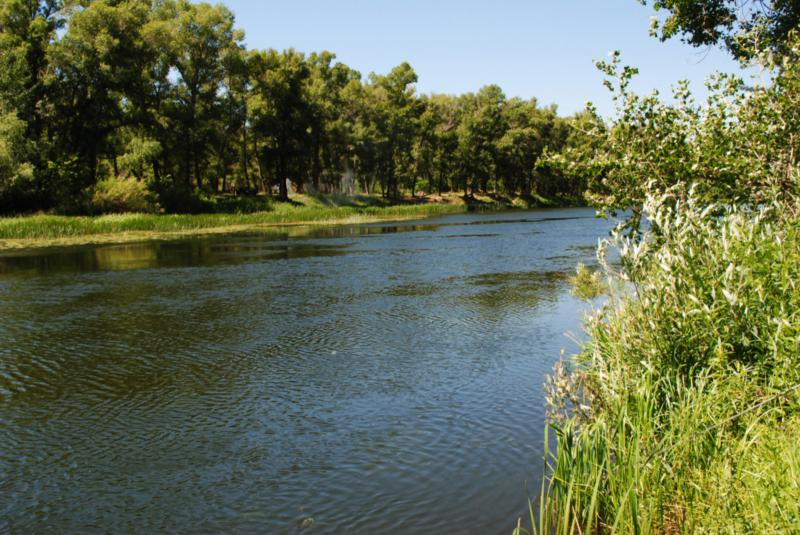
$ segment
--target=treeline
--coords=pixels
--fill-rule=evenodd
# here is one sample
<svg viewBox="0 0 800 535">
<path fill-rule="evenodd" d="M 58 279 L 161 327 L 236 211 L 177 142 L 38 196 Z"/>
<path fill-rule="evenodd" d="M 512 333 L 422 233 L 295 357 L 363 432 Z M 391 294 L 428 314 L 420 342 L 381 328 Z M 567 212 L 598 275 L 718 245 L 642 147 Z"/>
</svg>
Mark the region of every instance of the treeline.
<svg viewBox="0 0 800 535">
<path fill-rule="evenodd" d="M 366 78 L 327 52 L 306 55 L 294 50 L 246 50 L 243 33 L 235 28 L 234 14 L 223 5 L 195 4 L 185 0 L 3 0 L 0 13 L 0 211 L 8 213 L 36 210 L 85 211 L 94 191 L 116 180 L 146 188 L 168 212 L 197 211 L 199 197 L 221 193 L 274 194 L 284 201 L 291 191 L 380 193 L 391 199 L 419 192 L 501 192 L 505 194 L 580 197 L 585 184 L 536 165 L 541 155 L 572 143 L 568 123 L 582 118 L 559 118 L 554 107 L 540 107 L 537 101 L 508 98 L 495 84 L 462 96 L 416 94 L 414 70 L 406 62 L 385 75 L 371 74 Z"/>
</svg>

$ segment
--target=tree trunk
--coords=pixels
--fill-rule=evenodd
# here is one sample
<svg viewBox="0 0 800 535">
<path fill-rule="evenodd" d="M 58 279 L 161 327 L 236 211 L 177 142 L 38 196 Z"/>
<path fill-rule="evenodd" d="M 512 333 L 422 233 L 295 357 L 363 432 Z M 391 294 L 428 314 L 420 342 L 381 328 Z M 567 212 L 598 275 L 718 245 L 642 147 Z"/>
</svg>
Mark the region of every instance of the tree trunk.
<svg viewBox="0 0 800 535">
<path fill-rule="evenodd" d="M 259 177 L 260 182 L 262 188 L 267 196 L 269 196 L 269 189 L 266 180 L 264 172 L 264 165 L 260 154 L 258 148 L 258 139 L 255 134 L 253 137 L 253 150 L 255 155 Z"/>
<path fill-rule="evenodd" d="M 530 175 L 528 175 L 523 182 L 522 189 L 521 193 L 523 197 L 529 197 L 532 192 L 532 180 Z"/>
<path fill-rule="evenodd" d="M 315 130 L 313 151 L 312 174 L 312 179 L 314 191 L 318 193 L 320 188 L 320 179 L 321 171 L 320 154 L 321 146 L 319 133 Z"/>
<path fill-rule="evenodd" d="M 197 163 L 196 134 L 196 109 L 197 89 L 190 88 L 191 97 L 190 100 L 190 124 L 188 150 L 188 168 L 187 172 L 188 178 L 188 185 L 191 190 L 191 175 L 194 171 L 196 186 L 200 190 L 200 185 L 199 167 Z"/>
<path fill-rule="evenodd" d="M 202 190 L 202 180 L 200 170 L 199 160 L 195 151 L 193 155 L 194 164 L 194 168 L 196 183 L 198 190 Z"/>
<path fill-rule="evenodd" d="M 279 159 L 278 182 L 279 180 L 279 200 L 284 201 L 289 201 L 288 192 L 287 181 L 286 177 L 287 173 L 287 167 L 286 158 L 283 150 L 280 150 Z"/>
<path fill-rule="evenodd" d="M 185 185 L 187 190 L 191 190 L 191 170 L 192 166 L 191 147 L 187 145 L 186 149 L 185 158 L 183 169 Z M 190 145 L 191 143 L 187 144 Z"/>
<path fill-rule="evenodd" d="M 247 129 L 246 124 L 242 124 L 242 143 L 241 147 L 242 153 L 242 169 L 246 187 L 249 189 L 251 188 L 251 183 L 249 173 L 248 165 L 249 161 L 247 149 Z"/>
</svg>

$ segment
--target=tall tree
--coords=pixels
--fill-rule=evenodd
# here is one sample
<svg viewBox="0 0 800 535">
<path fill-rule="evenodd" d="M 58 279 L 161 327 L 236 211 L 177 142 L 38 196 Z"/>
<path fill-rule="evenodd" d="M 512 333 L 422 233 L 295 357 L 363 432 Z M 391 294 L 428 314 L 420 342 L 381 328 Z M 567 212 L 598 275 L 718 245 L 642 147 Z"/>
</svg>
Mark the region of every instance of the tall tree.
<svg viewBox="0 0 800 535">
<path fill-rule="evenodd" d="M 660 20 L 655 20 L 653 29 L 663 41 L 679 34 L 684 41 L 694 46 L 723 45 L 738 59 L 749 59 L 762 50 L 768 49 L 775 53 L 783 55 L 789 52 L 788 43 L 790 33 L 800 27 L 800 3 L 795 0 L 775 0 L 753 1 L 728 0 L 653 0 L 652 6 L 656 12 L 664 11 L 668 14 Z M 652 4 L 647 0 L 636 0 L 645 5 Z"/>
<path fill-rule="evenodd" d="M 47 122 L 45 101 L 47 90 L 48 51 L 59 29 L 63 28 L 65 20 L 61 12 L 61 2 L 56 0 L 7 0 L 0 3 L 0 90 L 0 141 L 3 163 L 0 170 L 0 210 L 46 208 L 53 204 L 53 196 L 42 179 L 43 171 L 47 169 L 48 140 L 44 133 Z"/>
<path fill-rule="evenodd" d="M 97 181 L 98 165 L 102 156 L 114 150 L 109 147 L 110 135 L 128 122 L 126 102 L 125 98 L 139 82 L 145 49 L 139 29 L 146 23 L 149 13 L 149 2 L 143 0 L 123 2 L 96 0 L 85 6 L 73 7 L 68 32 L 50 48 L 48 55 L 52 77 L 49 97 L 53 112 L 51 119 L 61 137 L 61 162 L 73 160 L 73 172 L 67 194 L 74 196 Z"/>
<path fill-rule="evenodd" d="M 167 0 L 162 5 L 162 15 L 169 27 L 172 38 L 168 44 L 172 65 L 177 73 L 178 80 L 174 90 L 176 101 L 176 116 L 184 141 L 184 158 L 181 169 L 186 185 L 190 186 L 192 177 L 198 189 L 203 187 L 203 168 L 206 162 L 209 145 L 214 136 L 212 121 L 219 112 L 220 97 L 226 77 L 226 66 L 231 57 L 239 54 L 244 35 L 241 31 L 234 29 L 234 14 L 222 4 L 214 5 L 203 3 L 195 4 L 185 0 Z"/>
<path fill-rule="evenodd" d="M 374 121 L 383 145 L 381 157 L 382 162 L 381 171 L 386 184 L 385 195 L 394 198 L 399 197 L 399 178 L 413 178 L 411 153 L 413 142 L 422 108 L 415 95 L 415 85 L 418 79 L 416 74 L 408 63 L 402 63 L 386 75 L 369 75 L 372 92 Z"/>
<path fill-rule="evenodd" d="M 495 175 L 498 156 L 496 141 L 501 138 L 505 130 L 505 119 L 502 114 L 507 98 L 498 85 L 484 86 L 477 94 L 469 94 L 464 97 L 464 114 L 459 129 L 459 152 L 463 165 L 463 186 L 465 195 L 479 191 L 487 191 L 489 182 Z"/>
<path fill-rule="evenodd" d="M 232 13 L 225 6 L 179 0 L 5 0 L 0 7 L 0 212 L 40 209 L 88 210 L 96 188 L 114 179 L 134 179 L 143 197 L 149 188 L 167 211 L 197 211 L 211 208 L 205 196 L 234 191 L 269 191 L 277 185 L 280 199 L 289 199 L 288 181 L 314 191 L 352 190 L 356 182 L 369 193 L 377 183 L 386 197 L 397 198 L 406 193 L 416 194 L 421 179 L 429 192 L 464 188 L 465 193 L 501 188 L 509 193 L 528 192 L 532 187 L 558 189 L 559 184 L 532 171 L 543 147 L 557 145 L 556 112 L 537 108 L 535 101 L 508 100 L 497 85 L 463 97 L 441 95 L 421 96 L 416 93 L 417 73 L 405 62 L 386 74 L 371 74 L 366 80 L 328 52 L 246 51 Z"/>
<path fill-rule="evenodd" d="M 424 110 L 420 117 L 419 124 L 419 133 L 415 151 L 418 175 L 428 182 L 428 192 L 438 191 L 439 195 L 448 190 L 458 168 L 457 153 L 458 146 L 459 102 L 457 98 L 447 95 L 431 95 L 422 99 Z"/>
<path fill-rule="evenodd" d="M 303 53 L 290 49 L 281 53 L 274 50 L 253 53 L 250 59 L 253 89 L 249 106 L 253 131 L 263 141 L 258 156 L 262 161 L 272 160 L 274 164 L 274 173 L 279 189 L 279 200 L 288 200 L 288 179 L 294 178 L 295 183 L 302 185 L 303 179 L 302 159 L 310 145 L 310 115 L 306 93 L 310 72 Z"/>
</svg>

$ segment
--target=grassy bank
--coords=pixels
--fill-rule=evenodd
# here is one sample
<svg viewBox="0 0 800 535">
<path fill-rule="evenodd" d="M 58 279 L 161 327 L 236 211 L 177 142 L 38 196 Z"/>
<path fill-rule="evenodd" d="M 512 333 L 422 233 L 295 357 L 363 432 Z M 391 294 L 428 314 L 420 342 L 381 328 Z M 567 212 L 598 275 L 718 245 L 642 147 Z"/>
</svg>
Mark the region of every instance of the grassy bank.
<svg viewBox="0 0 800 535">
<path fill-rule="evenodd" d="M 485 197 L 480 197 L 466 201 L 458 195 L 410 199 L 397 202 L 389 202 L 376 196 L 360 196 L 352 197 L 295 195 L 290 203 L 271 202 L 264 198 L 248 203 L 249 213 L 217 213 L 190 215 L 144 214 L 127 214 L 96 216 L 70 216 L 40 215 L 6 218 L 0 218 L 0 249 L 24 248 L 87 243 L 111 243 L 152 239 L 167 239 L 186 235 L 250 231 L 278 225 L 341 224 L 411 219 L 463 212 L 476 209 L 498 209 L 529 206 L 530 203 Z"/>
<path fill-rule="evenodd" d="M 800 223 L 797 206 L 783 206 L 758 213 L 731 213 L 718 217 L 690 203 L 675 210 L 654 200 L 647 208 L 655 232 L 642 241 L 614 240 L 622 255 L 621 272 L 606 266 L 609 301 L 586 318 L 588 340 L 581 354 L 559 365 L 548 383 L 552 436 L 556 443 L 549 457 L 548 479 L 527 527 L 517 532 L 558 533 L 800 533 L 800 343 Z M 584 273 L 579 278 L 596 287 L 598 280 Z"/>
</svg>

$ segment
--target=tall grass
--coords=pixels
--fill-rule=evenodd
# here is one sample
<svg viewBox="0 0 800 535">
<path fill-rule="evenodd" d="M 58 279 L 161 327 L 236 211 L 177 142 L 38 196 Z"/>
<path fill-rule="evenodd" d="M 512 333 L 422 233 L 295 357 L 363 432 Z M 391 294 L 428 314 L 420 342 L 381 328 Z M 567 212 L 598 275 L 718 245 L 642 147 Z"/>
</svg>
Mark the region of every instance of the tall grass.
<svg viewBox="0 0 800 535">
<path fill-rule="evenodd" d="M 0 218 L 0 240 L 53 239 L 68 237 L 135 232 L 182 232 L 220 227 L 240 227 L 295 223 L 355 222 L 382 219 L 404 219 L 462 212 L 469 208 L 463 203 L 430 203 L 387 205 L 363 205 L 355 204 L 345 205 L 334 202 L 327 203 L 309 197 L 304 199 L 308 204 L 272 203 L 267 210 L 251 213 L 180 215 L 152 214 L 117 214 L 93 217 L 41 215 L 24 217 Z"/>
<path fill-rule="evenodd" d="M 797 206 L 779 205 L 748 211 L 718 206 L 707 207 L 664 197 L 647 201 L 646 209 L 653 231 L 638 240 L 617 235 L 600 249 L 610 290 L 607 303 L 586 318 L 588 341 L 578 356 L 560 364 L 548 382 L 548 399 L 552 410 L 549 425 L 556 444 L 548 456 L 547 477 L 536 512 L 516 533 L 800 533 L 800 304 L 800 221 Z M 608 246 L 619 249 L 622 267 L 617 271 L 604 261 Z"/>
</svg>

